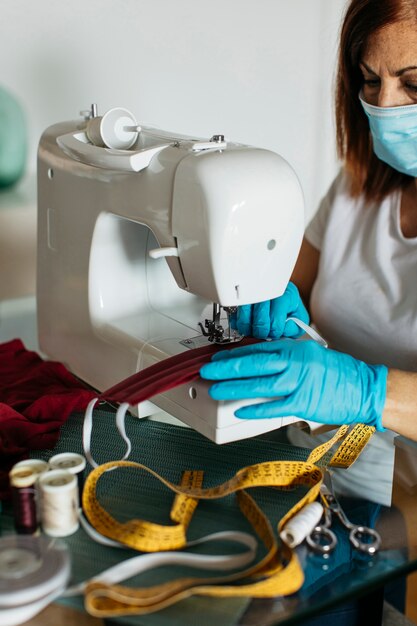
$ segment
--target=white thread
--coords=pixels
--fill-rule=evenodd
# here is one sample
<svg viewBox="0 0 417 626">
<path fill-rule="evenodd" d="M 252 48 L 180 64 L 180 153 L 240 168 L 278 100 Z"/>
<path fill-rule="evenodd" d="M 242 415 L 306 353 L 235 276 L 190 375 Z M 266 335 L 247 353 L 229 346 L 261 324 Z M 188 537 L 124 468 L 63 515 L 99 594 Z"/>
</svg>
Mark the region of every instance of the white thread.
<svg viewBox="0 0 417 626">
<path fill-rule="evenodd" d="M 311 533 L 318 524 L 323 514 L 323 506 L 317 501 L 306 505 L 292 518 L 287 523 L 280 533 L 281 538 L 290 548 L 294 548 L 304 541 L 307 536 Z"/>
<path fill-rule="evenodd" d="M 42 475 L 39 479 L 39 486 L 41 493 L 41 522 L 43 530 L 46 534 L 55 537 L 64 537 L 72 534 L 79 528 L 78 515 L 78 484 L 76 476 L 64 470 L 53 470 Z"/>
</svg>

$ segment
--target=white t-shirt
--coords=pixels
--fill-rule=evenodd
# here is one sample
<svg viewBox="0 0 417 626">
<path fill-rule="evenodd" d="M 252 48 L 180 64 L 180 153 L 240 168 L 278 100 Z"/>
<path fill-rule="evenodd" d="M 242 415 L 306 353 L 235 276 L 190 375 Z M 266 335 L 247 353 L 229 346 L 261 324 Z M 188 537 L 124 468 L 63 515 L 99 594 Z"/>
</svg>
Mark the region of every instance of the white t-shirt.
<svg viewBox="0 0 417 626">
<path fill-rule="evenodd" d="M 332 348 L 352 355 L 368 363 L 376 363 L 407 370 L 417 370 L 417 238 L 409 239 L 403 236 L 400 226 L 400 192 L 393 193 L 381 203 L 369 204 L 362 198 L 354 199 L 350 196 L 345 175 L 342 171 L 335 180 L 305 232 L 306 239 L 321 253 L 318 275 L 312 291 L 310 305 L 312 320 Z M 367 499 L 390 506 L 394 459 L 393 432 L 386 431 L 374 435 L 359 459 L 347 470 L 334 472 L 333 483 L 340 494 L 363 497 L 363 479 L 367 477 Z M 324 442 L 330 436 L 310 437 L 295 428 L 290 438 L 297 445 L 314 446 Z"/>
<path fill-rule="evenodd" d="M 342 171 L 335 180 L 306 231 L 306 238 L 321 253 L 318 276 L 312 291 L 310 306 L 313 322 L 334 349 L 348 353 L 368 363 L 379 363 L 405 370 L 417 371 L 417 238 L 405 238 L 400 228 L 400 192 L 393 193 L 381 203 L 367 204 L 363 198 L 352 199 L 348 191 L 346 178 Z"/>
</svg>

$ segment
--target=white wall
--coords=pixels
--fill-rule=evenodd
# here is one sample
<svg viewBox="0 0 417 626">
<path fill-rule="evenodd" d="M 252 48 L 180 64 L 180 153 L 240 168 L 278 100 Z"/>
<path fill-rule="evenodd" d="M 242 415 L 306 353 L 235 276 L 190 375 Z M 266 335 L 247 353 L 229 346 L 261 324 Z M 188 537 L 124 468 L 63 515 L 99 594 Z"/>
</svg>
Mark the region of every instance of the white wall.
<svg viewBox="0 0 417 626">
<path fill-rule="evenodd" d="M 81 110 L 96 102 L 100 113 L 113 106 L 122 106 L 131 110 L 139 121 L 180 133 L 206 137 L 222 133 L 232 140 L 275 150 L 288 160 L 299 175 L 306 198 L 306 220 L 311 216 L 337 169 L 333 140 L 332 83 L 335 64 L 337 36 L 345 0 L 0 0 L 0 84 L 9 89 L 19 98 L 26 112 L 30 135 L 28 176 L 14 191 L 0 193 L 0 299 L 14 298 L 35 292 L 36 218 L 35 181 L 37 143 L 43 130 L 52 123 L 76 118 Z"/>
<path fill-rule="evenodd" d="M 79 110 L 96 101 L 101 112 L 112 106 L 123 106 L 131 110 L 138 119 L 174 131 L 201 136 L 223 133 L 231 139 L 275 150 L 288 159 L 299 175 L 305 192 L 307 217 L 312 214 L 336 170 L 334 149 L 331 89 L 336 52 L 336 39 L 345 0 L 0 0 L 0 82 L 19 97 L 26 111 L 30 130 L 30 170 L 35 171 L 36 145 L 42 130 L 52 123 L 77 117 Z"/>
</svg>

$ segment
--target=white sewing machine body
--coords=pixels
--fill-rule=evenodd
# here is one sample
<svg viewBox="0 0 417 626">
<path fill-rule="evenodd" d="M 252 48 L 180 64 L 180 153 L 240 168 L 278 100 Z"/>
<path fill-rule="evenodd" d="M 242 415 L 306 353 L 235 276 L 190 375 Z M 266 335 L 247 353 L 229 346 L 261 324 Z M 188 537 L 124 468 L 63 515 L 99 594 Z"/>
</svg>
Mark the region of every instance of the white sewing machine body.
<svg viewBox="0 0 417 626">
<path fill-rule="evenodd" d="M 37 289 L 39 339 L 41 350 L 50 358 L 63 362 L 76 375 L 101 392 L 139 370 L 165 358 L 206 342 L 197 324 L 209 316 L 213 301 L 227 307 L 263 301 L 281 295 L 290 277 L 300 246 L 304 229 L 303 198 L 298 180 L 289 165 L 274 152 L 223 141 L 208 142 L 143 127 L 135 144 L 128 150 L 114 150 L 90 144 L 85 133 L 85 122 L 79 121 L 57 124 L 47 129 L 40 140 L 38 160 L 38 266 Z M 162 409 L 218 443 L 245 438 L 282 426 L 282 420 L 239 420 L 233 415 L 240 402 L 214 402 L 207 393 L 208 383 L 200 380 L 164 393 L 137 408 L 140 417 Z"/>
</svg>

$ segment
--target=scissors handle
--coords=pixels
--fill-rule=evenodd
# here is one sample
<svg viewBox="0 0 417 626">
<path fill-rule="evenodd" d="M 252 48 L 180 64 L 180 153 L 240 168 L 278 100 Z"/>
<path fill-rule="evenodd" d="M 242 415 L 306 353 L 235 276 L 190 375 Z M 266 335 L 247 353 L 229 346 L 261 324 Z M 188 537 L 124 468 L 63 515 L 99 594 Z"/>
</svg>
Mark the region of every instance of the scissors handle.
<svg viewBox="0 0 417 626">
<path fill-rule="evenodd" d="M 315 552 L 322 555 L 328 555 L 333 551 L 337 544 L 337 538 L 335 534 L 328 526 L 324 525 L 320 525 L 315 527 L 313 531 L 306 537 L 306 541 L 309 547 Z"/>
<path fill-rule="evenodd" d="M 381 538 L 378 532 L 371 528 L 364 526 L 358 526 L 360 525 L 352 527 L 354 528 L 350 531 L 349 539 L 354 548 L 360 552 L 372 556 L 378 551 L 381 545 Z"/>
<path fill-rule="evenodd" d="M 322 554 L 327 554 L 331 552 L 337 544 L 337 538 L 334 532 L 330 528 L 333 515 L 337 516 L 342 525 L 349 531 L 349 540 L 354 549 L 369 556 L 375 555 L 378 551 L 381 545 L 381 537 L 377 531 L 366 526 L 353 524 L 347 517 L 339 503 L 331 488 L 331 474 L 326 471 L 326 482 L 321 485 L 320 492 L 324 507 L 324 516 L 321 525 L 317 526 L 307 539 L 308 545 L 314 550 Z"/>
<path fill-rule="evenodd" d="M 346 529 L 350 531 L 349 538 L 353 547 L 358 551 L 369 556 L 373 556 L 379 549 L 381 545 L 381 538 L 378 532 L 375 530 L 366 526 L 353 524 L 347 517 L 335 498 L 334 501 L 329 506 L 330 510 L 337 516 Z"/>
</svg>

